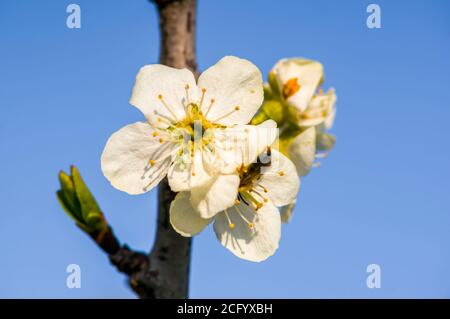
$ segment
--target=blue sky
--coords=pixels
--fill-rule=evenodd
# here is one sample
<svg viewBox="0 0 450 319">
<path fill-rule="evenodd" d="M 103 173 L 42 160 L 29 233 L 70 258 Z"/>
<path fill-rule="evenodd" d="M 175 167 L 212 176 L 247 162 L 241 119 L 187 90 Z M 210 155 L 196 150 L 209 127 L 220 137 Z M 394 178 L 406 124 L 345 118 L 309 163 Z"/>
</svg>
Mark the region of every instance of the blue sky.
<svg viewBox="0 0 450 319">
<path fill-rule="evenodd" d="M 446 1 L 376 1 L 382 9 L 382 29 L 371 30 L 366 27 L 368 1 L 273 1 L 203 0 L 198 5 L 198 63 L 203 70 L 225 55 L 236 55 L 253 61 L 265 75 L 280 57 L 302 56 L 322 61 L 326 74 L 325 87 L 334 86 L 338 96 L 338 114 L 333 132 L 338 136 L 337 145 L 323 166 L 304 178 L 298 204 L 292 222 L 284 227 L 280 248 L 267 262 L 256 264 L 240 260 L 221 247 L 210 227 L 194 239 L 190 297 L 234 297 L 315 298 L 450 297 L 450 150 L 449 146 L 450 90 L 450 3 Z M 120 239 L 136 249 L 149 250 L 154 238 L 156 192 L 132 197 L 111 187 L 100 171 L 100 155 L 110 134 L 126 124 L 144 119 L 139 111 L 127 104 L 135 75 L 141 65 L 157 62 L 159 49 L 158 24 L 154 8 L 146 1 L 77 0 L 82 12 L 82 29 L 66 29 L 66 7 L 70 1 L 19 1 L 0 2 L 0 147 L 2 168 L 0 172 L 0 237 L 2 249 L 0 257 L 0 297 L 135 297 L 125 284 L 125 277 L 110 266 L 105 255 L 74 226 L 58 205 L 54 194 L 58 187 L 57 172 L 74 164 L 78 166 Z M 80 264 L 82 274 L 82 289 L 67 289 L 65 267 L 72 263 Z M 366 266 L 373 263 L 381 265 L 381 289 L 366 288 Z"/>
</svg>

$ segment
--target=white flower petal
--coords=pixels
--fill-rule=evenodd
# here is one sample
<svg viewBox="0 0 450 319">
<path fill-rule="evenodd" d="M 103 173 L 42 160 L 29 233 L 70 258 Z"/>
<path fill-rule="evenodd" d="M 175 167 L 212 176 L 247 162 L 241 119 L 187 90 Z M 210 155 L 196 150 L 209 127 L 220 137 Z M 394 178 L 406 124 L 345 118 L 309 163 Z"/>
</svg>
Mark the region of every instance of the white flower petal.
<svg viewBox="0 0 450 319">
<path fill-rule="evenodd" d="M 285 156 L 273 148 L 271 151 L 271 165 L 263 167 L 261 171 L 262 174 L 258 184 L 262 186 L 267 191 L 267 195 L 275 206 L 283 206 L 287 205 L 295 200 L 298 194 L 300 186 L 300 180 L 294 164 Z"/>
<path fill-rule="evenodd" d="M 181 235 L 186 237 L 190 237 L 195 235 L 199 233 L 210 223 L 211 219 L 205 219 L 200 217 L 199 215 L 191 205 L 189 197 L 190 196 L 189 192 L 180 192 L 175 198 L 172 202 L 170 206 L 170 221 L 173 228 Z"/>
<path fill-rule="evenodd" d="M 331 150 L 334 146 L 336 142 L 336 138 L 334 135 L 320 131 L 316 129 L 317 132 L 316 137 L 316 146 L 317 150 L 323 151 L 327 151 Z"/>
<path fill-rule="evenodd" d="M 192 102 L 198 100 L 198 91 L 194 76 L 191 71 L 184 69 L 177 69 L 158 64 L 143 66 L 137 75 L 131 98 L 130 103 L 142 111 L 147 119 L 153 126 L 164 127 L 168 127 L 168 121 L 175 122 L 181 120 L 185 117 L 186 91 L 186 85 L 188 85 L 189 97 Z"/>
<path fill-rule="evenodd" d="M 227 210 L 231 222 L 235 227 L 232 229 L 224 211 L 216 215 L 214 226 L 215 233 L 220 243 L 235 255 L 240 258 L 255 262 L 259 262 L 264 260 L 274 254 L 278 247 L 281 234 L 281 221 L 279 212 L 274 205 L 269 202 L 256 212 L 248 206 L 242 203 Z M 239 214 L 238 207 L 247 220 L 253 224 L 251 229 L 245 220 Z"/>
<path fill-rule="evenodd" d="M 280 208 L 279 207 L 280 212 L 281 220 L 283 223 L 289 223 L 292 217 L 294 210 L 296 202 L 296 200 L 293 201 L 293 202 L 287 205 Z"/>
<path fill-rule="evenodd" d="M 324 122 L 324 128 L 327 130 L 331 129 L 334 123 L 336 115 L 336 108 L 333 104 L 333 106 L 330 111 Z"/>
<path fill-rule="evenodd" d="M 273 120 L 268 120 L 256 126 L 252 125 L 237 125 L 223 129 L 210 129 L 205 132 L 205 136 L 210 136 L 215 143 L 211 146 L 213 150 L 207 153 L 207 163 L 208 169 L 218 168 L 221 173 L 226 174 L 230 174 L 243 164 L 247 165 L 256 161 L 259 155 L 265 151 L 268 146 L 272 145 L 278 136 L 278 131 L 276 124 Z"/>
<path fill-rule="evenodd" d="M 202 111 L 210 121 L 224 125 L 243 124 L 247 125 L 262 103 L 263 99 L 263 85 L 261 73 L 257 67 L 247 60 L 238 58 L 233 56 L 226 56 L 213 66 L 208 69 L 201 74 L 198 81 L 198 85 L 199 89 L 206 89 L 204 100 L 202 104 Z M 210 108 L 212 98 L 214 101 Z"/>
<path fill-rule="evenodd" d="M 313 164 L 315 159 L 316 145 L 316 131 L 315 127 L 310 127 L 298 135 L 291 143 L 288 148 L 289 157 L 295 165 L 299 176 L 304 176 L 308 174 Z"/>
<path fill-rule="evenodd" d="M 101 167 L 104 175 L 111 183 L 115 187 L 130 194 L 141 194 L 151 189 L 155 186 L 166 176 L 171 160 L 171 155 L 177 146 L 169 142 L 161 143 L 151 134 L 155 131 L 148 123 L 142 122 L 138 122 L 126 126 L 113 134 L 107 142 L 101 157 Z"/>
<path fill-rule="evenodd" d="M 202 152 L 203 151 L 199 148 L 197 146 L 194 152 L 194 157 L 187 160 L 183 157 L 183 159 L 176 157 L 173 164 L 170 167 L 168 173 L 168 179 L 169 185 L 173 192 L 188 191 L 195 187 L 198 187 L 210 181 L 212 177 L 205 169 L 203 161 Z"/>
<path fill-rule="evenodd" d="M 280 92 L 290 92 L 288 95 L 284 94 L 286 101 L 291 105 L 301 111 L 304 111 L 307 107 L 310 101 L 321 81 L 323 76 L 323 67 L 319 62 L 300 58 L 293 58 L 291 59 L 283 59 L 278 62 L 271 71 L 275 76 L 279 85 Z M 293 81 L 297 88 L 293 90 L 286 90 Z"/>
<path fill-rule="evenodd" d="M 330 89 L 327 93 L 323 94 L 318 94 L 313 97 L 308 107 L 301 115 L 298 124 L 303 127 L 314 126 L 322 125 L 324 129 L 330 129 L 334 121 L 335 111 L 336 96 L 334 90 Z"/>
<path fill-rule="evenodd" d="M 201 187 L 193 188 L 191 191 L 191 202 L 202 218 L 210 218 L 219 212 L 232 206 L 233 206 L 237 198 L 240 180 L 238 174 L 232 174 L 230 175 L 218 175 L 210 182 Z"/>
</svg>

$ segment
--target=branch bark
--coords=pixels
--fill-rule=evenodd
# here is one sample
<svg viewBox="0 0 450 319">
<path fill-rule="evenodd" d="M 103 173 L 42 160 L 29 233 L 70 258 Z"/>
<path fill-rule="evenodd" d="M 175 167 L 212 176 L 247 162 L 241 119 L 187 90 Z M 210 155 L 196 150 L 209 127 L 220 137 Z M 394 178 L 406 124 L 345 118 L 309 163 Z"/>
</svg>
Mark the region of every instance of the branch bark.
<svg viewBox="0 0 450 319">
<path fill-rule="evenodd" d="M 152 282 L 153 292 L 156 298 L 188 298 L 189 273 L 192 239 L 181 236 L 172 229 L 169 220 L 169 211 L 170 205 L 175 195 L 170 189 L 165 179 L 159 186 L 158 203 L 158 217 L 156 238 L 154 246 L 149 257 L 150 272 L 154 274 Z M 160 63 L 177 68 L 187 68 L 197 74 L 197 68 L 195 50 L 196 4 L 196 0 L 154 0 L 157 6 L 160 22 Z"/>
</svg>

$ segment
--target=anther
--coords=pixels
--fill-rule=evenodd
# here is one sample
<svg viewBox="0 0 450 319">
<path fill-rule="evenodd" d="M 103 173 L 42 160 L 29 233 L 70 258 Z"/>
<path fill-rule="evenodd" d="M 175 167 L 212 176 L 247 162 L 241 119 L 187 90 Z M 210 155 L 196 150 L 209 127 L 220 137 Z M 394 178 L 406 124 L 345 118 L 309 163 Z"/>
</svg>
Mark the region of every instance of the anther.
<svg viewBox="0 0 450 319">
<path fill-rule="evenodd" d="M 230 229 L 234 229 L 235 228 L 235 224 L 231 222 L 231 220 L 228 213 L 227 209 L 225 209 L 224 212 L 228 222 L 229 226 Z"/>
<path fill-rule="evenodd" d="M 281 176 L 284 176 L 285 175 L 284 171 L 280 171 L 277 173 Z"/>
<path fill-rule="evenodd" d="M 240 110 L 240 107 L 238 106 L 236 106 L 233 110 L 223 115 L 218 118 L 214 119 L 213 122 L 216 122 L 225 118 L 229 116 L 235 112 Z"/>
<path fill-rule="evenodd" d="M 202 105 L 206 91 L 206 89 L 204 88 L 202 88 L 202 94 L 201 99 L 199 103 L 199 108 L 201 112 L 202 110 L 201 111 Z"/>
<path fill-rule="evenodd" d="M 149 163 L 152 167 L 155 163 L 155 162 L 152 158 L 149 162 Z"/>
<path fill-rule="evenodd" d="M 294 78 L 289 79 L 284 85 L 282 89 L 282 93 L 284 98 L 286 99 L 295 94 L 300 88 L 301 87 L 299 83 L 298 82 L 298 78 L 294 77 Z"/>
</svg>

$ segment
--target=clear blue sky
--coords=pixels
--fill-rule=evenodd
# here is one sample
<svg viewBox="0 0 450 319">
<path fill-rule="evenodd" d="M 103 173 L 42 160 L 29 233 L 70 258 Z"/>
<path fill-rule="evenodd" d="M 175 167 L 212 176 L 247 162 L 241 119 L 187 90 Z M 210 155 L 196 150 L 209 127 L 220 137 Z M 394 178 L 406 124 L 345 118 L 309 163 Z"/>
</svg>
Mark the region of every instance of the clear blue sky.
<svg viewBox="0 0 450 319">
<path fill-rule="evenodd" d="M 368 1 L 278 1 L 200 0 L 198 12 L 198 62 L 202 70 L 225 55 L 232 54 L 249 59 L 259 66 L 265 75 L 278 58 L 293 56 L 303 56 L 321 61 L 325 65 L 326 85 L 335 87 L 338 95 L 338 113 L 334 132 L 338 138 L 337 145 L 323 165 L 304 179 L 298 205 L 292 222 L 284 227 L 280 250 L 265 263 L 255 264 L 238 259 L 219 245 L 210 227 L 194 240 L 190 291 L 192 297 L 450 297 L 450 124 L 450 1 L 376 1 L 382 8 L 382 30 L 369 30 L 366 25 Z M 158 62 L 159 42 L 155 9 L 146 1 L 77 0 L 82 10 L 82 27 L 79 31 L 66 28 L 66 7 L 71 1 L 11 1 L 0 2 L 0 200 L 0 297 L 135 297 L 125 284 L 125 277 L 110 266 L 106 257 L 72 222 L 59 207 L 54 194 L 58 187 L 57 172 L 73 163 L 78 166 L 119 237 L 135 249 L 148 250 L 154 238 L 156 192 L 139 196 L 130 196 L 111 187 L 100 171 L 100 155 L 110 134 L 126 124 L 143 119 L 139 111 L 128 104 L 134 76 L 141 65 Z M 82 273 L 82 289 L 66 289 L 66 266 L 72 263 L 80 264 Z M 366 286 L 366 265 L 378 263 L 382 270 L 382 288 L 369 290 Z"/>
</svg>

